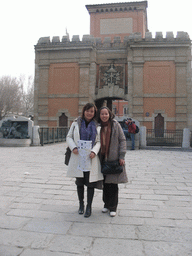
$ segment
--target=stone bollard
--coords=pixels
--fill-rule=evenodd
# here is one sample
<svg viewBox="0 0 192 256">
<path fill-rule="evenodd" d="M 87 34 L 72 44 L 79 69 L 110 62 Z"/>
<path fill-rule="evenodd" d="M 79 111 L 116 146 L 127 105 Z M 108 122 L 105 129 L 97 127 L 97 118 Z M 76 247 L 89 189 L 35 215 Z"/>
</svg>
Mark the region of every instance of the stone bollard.
<svg viewBox="0 0 192 256">
<path fill-rule="evenodd" d="M 145 126 L 141 126 L 140 129 L 140 148 L 146 148 L 147 143 L 146 142 L 146 127 Z"/>
<path fill-rule="evenodd" d="M 33 126 L 33 130 L 32 145 L 35 146 L 40 146 L 40 141 L 39 130 L 39 126 Z"/>
<path fill-rule="evenodd" d="M 191 134 L 190 129 L 186 128 L 184 128 L 183 131 L 183 135 L 182 148 L 190 148 L 190 136 Z"/>
</svg>

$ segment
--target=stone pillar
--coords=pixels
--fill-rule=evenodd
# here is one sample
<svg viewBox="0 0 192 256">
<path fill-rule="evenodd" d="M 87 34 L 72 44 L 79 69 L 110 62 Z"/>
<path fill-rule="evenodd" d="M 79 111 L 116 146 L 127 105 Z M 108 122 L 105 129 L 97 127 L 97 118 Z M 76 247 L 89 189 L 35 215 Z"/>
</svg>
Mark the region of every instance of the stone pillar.
<svg viewBox="0 0 192 256">
<path fill-rule="evenodd" d="M 187 63 L 185 62 L 176 62 L 176 130 L 178 129 L 182 129 L 187 126 L 187 87 L 186 83 L 187 69 Z"/>
<path fill-rule="evenodd" d="M 35 91 L 34 91 L 36 96 L 35 97 L 36 100 L 35 105 L 35 125 L 39 124 L 38 125 L 46 127 L 48 126 L 48 119 L 49 121 L 48 112 L 48 97 L 49 77 L 49 65 L 41 65 L 38 69 L 38 75 L 36 75 L 36 83 L 35 87 Z"/>
<path fill-rule="evenodd" d="M 191 134 L 190 129 L 186 128 L 184 128 L 183 131 L 183 137 L 182 148 L 190 148 L 190 138 Z"/>
<path fill-rule="evenodd" d="M 80 70 L 79 73 L 80 74 L 79 81 L 79 115 L 81 112 L 83 107 L 86 103 L 91 102 L 90 98 L 89 97 L 89 72 L 90 64 L 88 63 L 79 63 Z"/>
<path fill-rule="evenodd" d="M 140 135 L 140 148 L 146 148 L 147 143 L 146 140 L 146 127 L 145 126 L 141 126 L 140 129 L 140 133 L 139 131 Z"/>
<path fill-rule="evenodd" d="M 41 127 L 37 126 L 33 126 L 33 130 L 32 143 L 33 146 L 40 146 L 40 142 L 39 129 Z"/>
<path fill-rule="evenodd" d="M 142 60 L 134 63 L 133 64 L 133 85 L 132 104 L 132 117 L 136 119 L 140 122 L 143 122 L 143 83 L 143 73 L 144 63 Z"/>
</svg>

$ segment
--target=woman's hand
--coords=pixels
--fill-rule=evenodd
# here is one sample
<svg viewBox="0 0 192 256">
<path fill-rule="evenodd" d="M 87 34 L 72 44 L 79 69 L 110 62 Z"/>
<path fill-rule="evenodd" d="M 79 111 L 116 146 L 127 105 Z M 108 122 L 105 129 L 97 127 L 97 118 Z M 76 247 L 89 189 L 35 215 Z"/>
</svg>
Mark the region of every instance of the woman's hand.
<svg viewBox="0 0 192 256">
<path fill-rule="evenodd" d="M 119 159 L 119 163 L 121 166 L 125 165 L 125 160 L 123 159 Z"/>
<path fill-rule="evenodd" d="M 95 153 L 93 152 L 90 153 L 90 157 L 92 160 L 95 156 Z"/>
<path fill-rule="evenodd" d="M 78 149 L 76 148 L 74 148 L 73 151 L 74 154 L 78 154 Z"/>
</svg>

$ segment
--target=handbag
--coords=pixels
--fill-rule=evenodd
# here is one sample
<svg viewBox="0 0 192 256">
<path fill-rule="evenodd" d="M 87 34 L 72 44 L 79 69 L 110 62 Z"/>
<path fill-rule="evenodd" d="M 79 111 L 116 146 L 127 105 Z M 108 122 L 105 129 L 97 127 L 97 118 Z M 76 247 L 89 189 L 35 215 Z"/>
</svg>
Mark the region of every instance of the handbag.
<svg viewBox="0 0 192 256">
<path fill-rule="evenodd" d="M 71 155 L 71 151 L 69 147 L 66 148 L 65 157 L 64 164 L 68 166 Z M 73 130 L 72 135 L 74 131 L 74 126 L 73 128 Z"/>
<path fill-rule="evenodd" d="M 104 175 L 109 174 L 118 174 L 122 172 L 123 172 L 123 166 L 120 165 L 118 160 L 114 160 L 116 161 L 104 161 L 101 165 L 101 171 Z"/>
<path fill-rule="evenodd" d="M 65 161 L 64 162 L 66 166 L 67 164 L 68 166 L 69 162 L 71 155 L 71 151 L 69 147 L 66 148 L 65 157 Z"/>
</svg>

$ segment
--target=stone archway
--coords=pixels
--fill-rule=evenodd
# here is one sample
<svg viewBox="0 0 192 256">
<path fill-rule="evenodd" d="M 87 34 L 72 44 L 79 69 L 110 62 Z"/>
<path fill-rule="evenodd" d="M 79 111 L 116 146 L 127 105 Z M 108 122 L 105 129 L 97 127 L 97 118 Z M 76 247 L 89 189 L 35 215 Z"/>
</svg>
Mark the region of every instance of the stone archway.
<svg viewBox="0 0 192 256">
<path fill-rule="evenodd" d="M 103 106 L 107 106 L 112 112 L 113 110 L 113 100 L 119 99 L 120 100 L 124 100 L 122 99 L 112 97 L 114 98 L 107 97 L 109 98 L 104 98 L 96 100 L 95 99 L 95 104 L 97 108 L 98 109 L 99 109 Z"/>
</svg>

